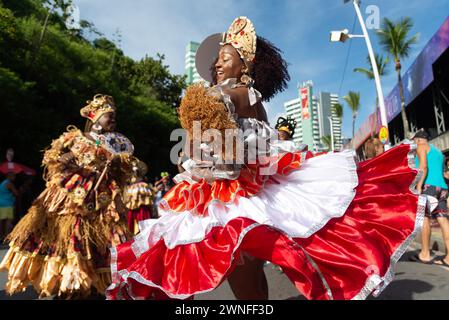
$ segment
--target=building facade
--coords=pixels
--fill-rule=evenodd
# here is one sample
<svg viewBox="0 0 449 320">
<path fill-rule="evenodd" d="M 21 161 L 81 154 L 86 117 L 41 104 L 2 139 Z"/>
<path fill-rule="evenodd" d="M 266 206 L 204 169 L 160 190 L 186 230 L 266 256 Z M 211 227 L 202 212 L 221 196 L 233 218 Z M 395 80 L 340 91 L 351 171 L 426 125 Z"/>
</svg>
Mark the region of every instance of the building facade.
<svg viewBox="0 0 449 320">
<path fill-rule="evenodd" d="M 313 95 L 313 81 L 307 81 L 297 86 L 298 90 L 299 98 L 288 101 L 284 103 L 285 114 L 297 121 L 297 125 L 293 139 L 297 143 L 307 144 L 310 150 L 317 152 L 327 151 L 327 146 L 322 143 L 322 136 L 331 136 L 331 121 L 332 123 L 332 131 L 334 139 L 334 150 L 340 150 L 342 146 L 341 137 L 341 120 L 337 118 L 332 108 L 335 103 L 338 103 L 338 95 L 322 92 L 317 97 Z"/>
<path fill-rule="evenodd" d="M 339 103 L 338 95 L 326 92 L 320 92 L 319 97 L 319 109 L 318 116 L 319 114 L 320 137 L 329 136 L 333 136 L 334 146 L 334 150 L 341 150 L 342 146 L 342 119 L 338 118 L 334 110 L 334 105 Z"/>
<path fill-rule="evenodd" d="M 287 117 L 291 117 L 293 119 L 297 122 L 297 124 L 293 138 L 293 141 L 299 144 L 299 143 L 303 143 L 303 131 L 301 119 L 301 99 L 299 98 L 295 98 L 297 99 L 290 100 L 284 103 L 284 107 L 285 111 Z"/>
<path fill-rule="evenodd" d="M 185 73 L 187 76 L 186 82 L 188 86 L 189 85 L 202 81 L 202 79 L 196 70 L 195 61 L 196 52 L 200 44 L 192 41 L 187 44 L 186 48 L 185 59 Z"/>
</svg>

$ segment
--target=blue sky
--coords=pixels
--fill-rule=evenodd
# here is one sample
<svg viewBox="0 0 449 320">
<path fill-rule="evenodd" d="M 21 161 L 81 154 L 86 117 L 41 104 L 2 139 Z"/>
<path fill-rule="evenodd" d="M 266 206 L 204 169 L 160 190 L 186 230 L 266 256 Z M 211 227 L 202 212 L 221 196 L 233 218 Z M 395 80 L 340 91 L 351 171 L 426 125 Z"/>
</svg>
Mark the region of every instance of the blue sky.
<svg viewBox="0 0 449 320">
<path fill-rule="evenodd" d="M 337 93 L 343 96 L 350 90 L 361 92 L 361 109 L 356 121 L 356 129 L 373 112 L 376 94 L 374 82 L 367 80 L 363 75 L 354 73 L 353 69 L 357 67 L 366 67 L 367 48 L 363 39 L 353 39 L 343 43 L 329 43 L 329 32 L 333 30 L 352 29 L 356 12 L 351 3 L 344 5 L 342 0 L 220 0 L 131 0 L 127 1 L 111 0 L 74 0 L 80 11 L 80 18 L 93 22 L 98 30 L 110 38 L 116 30 L 120 29 L 122 36 L 121 47 L 125 54 L 137 60 L 147 55 L 154 56 L 158 53 L 165 54 L 166 62 L 173 73 L 180 74 L 184 73 L 185 46 L 190 40 L 199 42 L 212 33 L 224 32 L 235 17 L 242 15 L 251 18 L 258 34 L 270 40 L 282 50 L 289 65 L 291 79 L 288 89 L 265 104 L 271 123 L 283 112 L 283 102 L 298 97 L 297 83 L 307 80 L 313 80 L 315 93 L 322 91 Z M 394 20 L 404 16 L 411 16 L 415 23 L 412 34 L 420 33 L 420 39 L 409 58 L 403 61 L 404 72 L 449 14 L 449 0 L 434 0 L 430 1 L 414 0 L 362 0 L 362 12 L 366 17 L 365 8 L 370 5 L 375 5 L 379 8 L 380 18 L 387 17 Z M 396 75 L 392 63 L 389 68 L 390 73 L 381 80 L 385 97 L 396 83 Z M 345 105 L 343 123 L 343 134 L 348 138 L 351 134 L 351 113 Z M 381 52 L 374 30 L 369 30 L 375 52 Z M 344 80 L 340 90 L 345 63 L 349 47 L 349 41 L 352 41 L 348 64 Z M 353 34 L 362 34 L 358 21 Z"/>
</svg>

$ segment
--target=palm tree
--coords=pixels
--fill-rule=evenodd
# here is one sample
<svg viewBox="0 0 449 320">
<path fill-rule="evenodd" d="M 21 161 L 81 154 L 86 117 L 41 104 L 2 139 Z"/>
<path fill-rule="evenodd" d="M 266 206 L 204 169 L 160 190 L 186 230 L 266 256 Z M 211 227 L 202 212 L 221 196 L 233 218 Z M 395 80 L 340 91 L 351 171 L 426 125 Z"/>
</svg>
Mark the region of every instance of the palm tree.
<svg viewBox="0 0 449 320">
<path fill-rule="evenodd" d="M 322 136 L 321 139 L 322 143 L 326 146 L 327 150 L 332 150 L 332 140 L 330 135 L 325 135 L 327 136 Z"/>
<path fill-rule="evenodd" d="M 343 98 L 352 112 L 353 121 L 352 124 L 352 138 L 353 148 L 354 146 L 355 124 L 355 122 L 359 108 L 360 108 L 360 93 L 358 92 L 349 91 L 347 95 L 343 97 Z"/>
<path fill-rule="evenodd" d="M 379 74 L 380 77 L 388 74 L 387 65 L 388 67 L 389 60 L 389 56 L 388 56 L 384 59 L 383 55 L 375 54 L 375 59 Z M 371 60 L 369 54 L 367 57 L 367 62 L 370 67 L 369 69 L 363 68 L 356 68 L 352 71 L 364 74 L 368 79 L 373 80 L 374 80 L 374 72 L 372 66 Z M 377 113 L 379 101 L 379 98 L 377 94 L 376 99 L 376 100 L 374 124 L 372 129 L 371 136 L 374 137 L 377 124 Z"/>
<path fill-rule="evenodd" d="M 409 33 L 413 26 L 413 20 L 409 17 L 404 17 L 395 23 L 387 18 L 383 19 L 382 28 L 377 31 L 380 43 L 383 47 L 385 51 L 389 53 L 394 58 L 395 64 L 395 69 L 397 72 L 401 103 L 401 112 L 404 130 L 404 138 L 409 138 L 409 125 L 405 110 L 405 99 L 401 73 L 401 59 L 408 57 L 412 49 L 412 45 L 418 43 L 419 34 L 409 37 Z"/>
<path fill-rule="evenodd" d="M 343 114 L 343 106 L 339 103 L 337 103 L 332 106 L 332 111 L 334 115 L 338 118 L 338 120 L 340 127 L 340 133 L 338 137 L 338 138 L 339 139 L 337 143 L 338 145 L 341 141 L 341 129 Z M 334 139 L 334 145 L 336 142 L 334 137 Z"/>
<path fill-rule="evenodd" d="M 332 108 L 337 118 L 339 118 L 340 121 L 340 123 L 343 116 L 343 106 L 339 103 L 335 103 L 337 104 L 334 104 Z"/>
</svg>

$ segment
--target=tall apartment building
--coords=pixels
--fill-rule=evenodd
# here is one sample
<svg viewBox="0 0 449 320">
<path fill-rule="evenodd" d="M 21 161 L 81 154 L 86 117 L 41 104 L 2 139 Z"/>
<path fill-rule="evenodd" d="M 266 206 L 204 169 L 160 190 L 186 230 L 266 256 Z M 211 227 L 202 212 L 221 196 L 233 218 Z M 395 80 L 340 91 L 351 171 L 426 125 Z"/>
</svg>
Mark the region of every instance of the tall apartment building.
<svg viewBox="0 0 449 320">
<path fill-rule="evenodd" d="M 298 85 L 298 91 L 299 97 L 295 99 L 285 102 L 284 105 L 286 115 L 296 120 L 297 125 L 293 139 L 295 142 L 300 143 L 307 144 L 310 150 L 318 151 L 321 149 L 319 145 L 320 144 L 318 110 L 318 101 L 313 95 L 313 81 L 308 81 Z"/>
<path fill-rule="evenodd" d="M 319 97 L 319 115 L 320 137 L 333 135 L 334 143 L 334 149 L 339 151 L 342 147 L 342 137 L 341 133 L 342 129 L 341 119 L 338 118 L 334 111 L 333 106 L 339 102 L 338 95 L 326 92 L 320 92 Z"/>
<path fill-rule="evenodd" d="M 299 144 L 303 142 L 303 132 L 301 118 L 301 100 L 300 98 L 296 98 L 288 101 L 284 103 L 285 114 L 295 120 L 297 124 L 293 138 L 293 141 Z"/>
<path fill-rule="evenodd" d="M 186 48 L 185 59 L 185 72 L 187 76 L 186 82 L 187 84 L 188 85 L 202 81 L 202 79 L 196 70 L 195 61 L 196 52 L 200 44 L 192 41 L 187 44 Z"/>
<path fill-rule="evenodd" d="M 331 121 L 334 140 L 334 150 L 340 150 L 342 146 L 341 139 L 341 121 L 336 116 L 332 108 L 335 103 L 338 103 L 338 95 L 324 92 L 319 93 L 318 98 L 313 95 L 313 81 L 307 81 L 297 86 L 298 90 L 299 98 L 288 101 L 284 103 L 286 115 L 296 120 L 297 124 L 293 140 L 298 143 L 308 144 L 309 150 L 317 152 L 323 151 L 327 149 L 320 139 L 324 136 L 331 136 Z"/>
</svg>

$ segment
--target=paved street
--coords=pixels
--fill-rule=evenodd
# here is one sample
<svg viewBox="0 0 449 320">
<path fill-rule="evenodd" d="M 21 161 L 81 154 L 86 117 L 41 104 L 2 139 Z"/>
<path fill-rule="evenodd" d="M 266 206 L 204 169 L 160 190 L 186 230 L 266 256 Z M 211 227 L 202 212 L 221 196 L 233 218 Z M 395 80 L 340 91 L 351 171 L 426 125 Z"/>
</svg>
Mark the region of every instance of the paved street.
<svg viewBox="0 0 449 320">
<path fill-rule="evenodd" d="M 370 298 L 368 299 L 403 300 L 424 300 L 428 299 L 449 300 L 449 268 L 445 268 L 440 266 L 422 264 L 408 261 L 409 256 L 417 251 L 412 247 L 403 257 L 397 266 L 395 279 L 379 298 Z M 295 299 L 304 299 L 290 282 L 286 276 L 274 268 L 273 265 L 266 265 L 265 270 L 269 285 L 269 298 L 272 300 Z M 235 299 L 231 291 L 227 282 L 218 287 L 215 291 L 195 297 L 198 300 L 210 300 Z M 5 294 L 4 288 L 6 280 L 6 273 L 0 273 L 0 300 L 6 300 L 13 299 L 17 300 L 32 299 L 38 298 L 34 291 L 30 289 L 23 293 L 10 297 Z M 2 247 L 0 251 L 0 259 L 6 254 L 6 247 Z"/>
<path fill-rule="evenodd" d="M 380 297 L 376 298 L 372 297 L 368 299 L 395 300 L 423 300 L 432 299 L 449 300 L 449 268 L 422 264 L 408 261 L 409 257 L 417 251 L 410 248 L 411 250 L 405 253 L 401 261 L 397 264 L 395 280 L 385 290 Z M 298 292 L 285 275 L 274 269 L 270 264 L 265 269 L 269 286 L 269 300 L 304 299 Z M 225 299 L 235 299 L 227 282 L 225 282 L 216 290 L 210 293 L 197 297 L 196 300 Z"/>
</svg>

